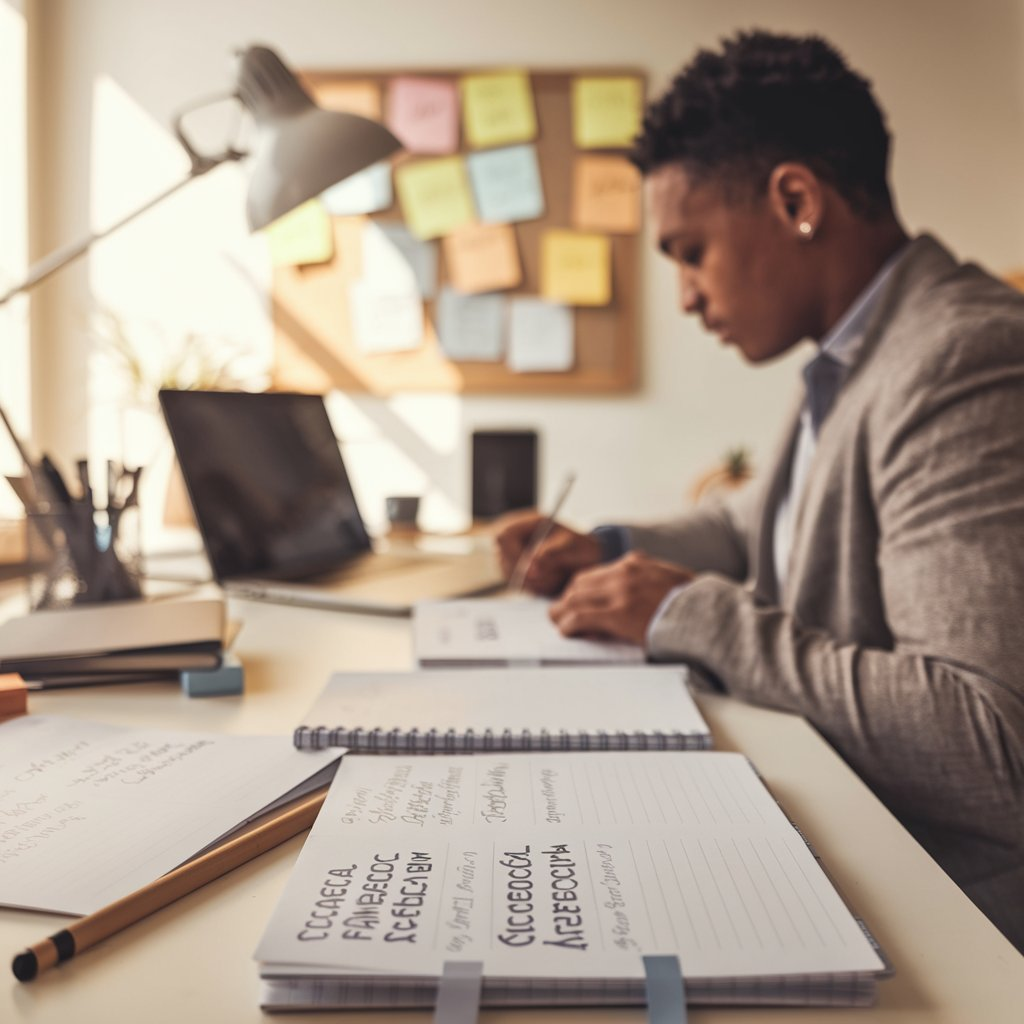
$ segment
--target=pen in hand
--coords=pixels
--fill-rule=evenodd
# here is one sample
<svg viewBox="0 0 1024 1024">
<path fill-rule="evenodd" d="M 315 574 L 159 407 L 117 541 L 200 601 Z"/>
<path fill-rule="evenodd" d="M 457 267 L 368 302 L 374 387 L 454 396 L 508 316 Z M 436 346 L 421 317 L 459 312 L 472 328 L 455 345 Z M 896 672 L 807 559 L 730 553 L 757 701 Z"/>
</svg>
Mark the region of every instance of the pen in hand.
<svg viewBox="0 0 1024 1024">
<path fill-rule="evenodd" d="M 575 474 L 569 472 L 564 481 L 560 492 L 549 515 L 538 525 L 529 542 L 520 555 L 509 578 L 508 589 L 515 592 L 522 592 L 527 575 L 534 558 L 541 545 L 550 533 L 575 481 Z"/>
</svg>

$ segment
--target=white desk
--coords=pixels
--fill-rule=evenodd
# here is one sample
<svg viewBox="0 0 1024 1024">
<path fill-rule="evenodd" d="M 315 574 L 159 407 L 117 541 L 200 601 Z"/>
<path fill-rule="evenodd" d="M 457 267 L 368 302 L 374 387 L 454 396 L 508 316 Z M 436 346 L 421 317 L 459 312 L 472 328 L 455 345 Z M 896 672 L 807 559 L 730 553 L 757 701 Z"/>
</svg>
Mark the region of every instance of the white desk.
<svg viewBox="0 0 1024 1024">
<path fill-rule="evenodd" d="M 873 1010 L 694 1010 L 691 1020 L 719 1024 L 739 1022 L 942 1022 L 948 1024 L 1018 1024 L 1024 1016 L 1024 961 L 951 882 L 833 752 L 803 720 L 708 696 L 700 701 L 719 748 L 747 752 L 793 819 L 802 827 L 852 906 L 864 917 L 896 967 L 896 977 L 882 983 L 880 1005 Z M 258 1007 L 258 976 L 251 955 L 302 843 L 297 838 L 32 983 L 23 986 L 3 967 L 0 1020 L 52 1024 L 231 1024 L 265 1019 Z M 174 683 L 115 687 L 32 695 L 30 709 L 37 713 L 63 713 L 129 725 L 146 724 L 230 733 L 288 732 L 312 701 L 333 669 L 403 669 L 411 663 L 408 621 L 246 603 L 234 609 L 246 623 L 237 645 L 247 671 L 244 697 L 188 699 Z M 0 952 L 6 965 L 15 952 L 64 926 L 66 918 L 0 909 Z M 574 1024 L 645 1020 L 641 1011 L 491 1011 L 483 1020 L 524 1024 Z M 377 1012 L 345 1014 L 353 1024 L 430 1021 L 430 1014 Z M 313 1022 L 329 1018 L 319 1014 L 294 1019 Z"/>
</svg>

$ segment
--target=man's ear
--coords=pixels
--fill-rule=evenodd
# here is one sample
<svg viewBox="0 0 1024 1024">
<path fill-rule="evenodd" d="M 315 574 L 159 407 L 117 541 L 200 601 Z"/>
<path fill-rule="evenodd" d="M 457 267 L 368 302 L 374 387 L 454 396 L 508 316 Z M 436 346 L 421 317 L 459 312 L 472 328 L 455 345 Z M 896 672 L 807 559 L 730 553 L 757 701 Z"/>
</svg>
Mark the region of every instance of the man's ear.
<svg viewBox="0 0 1024 1024">
<path fill-rule="evenodd" d="M 824 195 L 821 181 L 813 171 L 805 165 L 797 162 L 786 162 L 775 167 L 770 175 L 767 188 L 767 197 L 772 211 L 782 225 L 798 240 L 812 241 L 820 229 L 824 212 Z"/>
</svg>

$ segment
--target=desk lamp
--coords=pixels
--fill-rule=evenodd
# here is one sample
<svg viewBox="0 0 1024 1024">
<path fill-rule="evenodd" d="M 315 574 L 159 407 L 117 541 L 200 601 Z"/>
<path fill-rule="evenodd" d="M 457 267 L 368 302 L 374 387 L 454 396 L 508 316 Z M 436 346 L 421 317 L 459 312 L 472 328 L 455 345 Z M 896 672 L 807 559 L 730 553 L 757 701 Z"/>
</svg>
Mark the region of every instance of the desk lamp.
<svg viewBox="0 0 1024 1024">
<path fill-rule="evenodd" d="M 188 176 L 111 226 L 56 251 L 33 265 L 24 280 L 0 295 L 0 307 L 18 293 L 30 289 L 85 252 L 98 241 L 118 230 L 198 177 L 222 164 L 253 156 L 247 202 L 247 220 L 254 232 L 336 183 L 401 149 L 401 143 L 380 123 L 349 113 L 320 109 L 279 57 L 269 48 L 254 45 L 241 52 L 235 91 L 201 101 L 183 110 L 174 120 L 173 131 L 191 160 Z M 229 143 L 220 154 L 199 154 L 185 133 L 182 124 L 185 115 L 227 99 L 236 99 L 249 111 L 255 126 L 255 142 L 250 152 Z"/>
</svg>

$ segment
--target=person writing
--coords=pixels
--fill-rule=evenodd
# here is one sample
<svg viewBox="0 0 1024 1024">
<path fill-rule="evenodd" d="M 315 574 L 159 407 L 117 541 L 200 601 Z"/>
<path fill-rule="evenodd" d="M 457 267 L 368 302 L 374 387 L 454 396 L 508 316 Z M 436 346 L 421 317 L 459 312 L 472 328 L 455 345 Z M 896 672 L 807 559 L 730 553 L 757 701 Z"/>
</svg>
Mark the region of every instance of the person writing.
<svg viewBox="0 0 1024 1024">
<path fill-rule="evenodd" d="M 887 180 L 889 135 L 868 83 L 824 40 L 751 32 L 726 40 L 718 51 L 701 51 L 648 110 L 632 158 L 644 174 L 657 245 L 677 266 L 681 307 L 757 365 L 810 338 L 819 351 L 805 368 L 802 402 L 766 475 L 736 498 L 659 524 L 600 527 L 587 535 L 557 524 L 534 553 L 524 584 L 535 593 L 557 595 L 551 615 L 563 634 L 600 634 L 644 644 L 651 660 L 689 662 L 710 685 L 751 702 L 804 715 L 831 743 L 949 874 L 1018 948 L 1024 950 L 1024 297 L 973 265 L 960 263 L 928 234 L 910 238 L 897 217 Z M 503 523 L 496 538 L 508 574 L 543 520 L 527 513 Z"/>
</svg>

